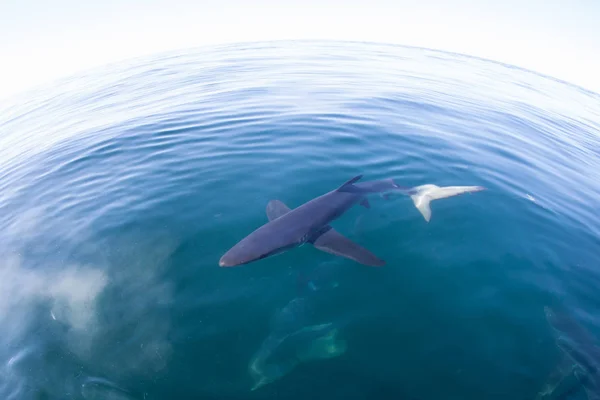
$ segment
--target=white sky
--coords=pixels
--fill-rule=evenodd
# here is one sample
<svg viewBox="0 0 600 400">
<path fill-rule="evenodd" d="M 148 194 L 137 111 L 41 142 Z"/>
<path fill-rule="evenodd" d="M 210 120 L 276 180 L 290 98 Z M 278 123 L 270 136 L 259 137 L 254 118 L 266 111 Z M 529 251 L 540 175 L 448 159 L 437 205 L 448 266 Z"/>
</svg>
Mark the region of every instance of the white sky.
<svg viewBox="0 0 600 400">
<path fill-rule="evenodd" d="M 425 47 L 468 54 L 516 65 L 564 80 L 600 93 L 600 0 L 354 0 L 297 0 L 293 1 L 243 0 L 106 0 L 102 1 L 62 0 L 0 0 L 0 98 L 85 69 L 128 58 L 162 51 L 203 45 L 243 41 L 293 39 L 335 39 L 383 42 Z"/>
</svg>

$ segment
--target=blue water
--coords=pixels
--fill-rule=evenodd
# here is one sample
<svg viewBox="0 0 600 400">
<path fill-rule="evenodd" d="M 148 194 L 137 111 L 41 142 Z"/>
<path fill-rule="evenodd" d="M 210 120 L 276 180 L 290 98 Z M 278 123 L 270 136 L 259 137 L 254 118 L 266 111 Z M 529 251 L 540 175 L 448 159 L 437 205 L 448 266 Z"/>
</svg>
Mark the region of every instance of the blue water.
<svg viewBox="0 0 600 400">
<path fill-rule="evenodd" d="M 69 78 L 4 101 L 0 115 L 0 397 L 4 399 L 516 399 L 534 399 L 562 357 L 544 314 L 545 304 L 564 303 L 592 335 L 600 339 L 600 253 L 600 95 L 515 67 L 450 53 L 375 44 L 324 42 L 279 42 L 195 49 L 128 61 Z M 238 268 L 219 268 L 218 258 L 237 242 L 266 221 L 265 206 L 273 198 L 296 207 L 362 173 L 365 180 L 392 178 L 400 185 L 483 185 L 485 191 L 432 202 L 432 220 L 427 224 L 407 195 L 371 196 L 371 209 L 356 206 L 332 224 L 335 229 L 387 261 L 385 267 L 373 268 L 305 246 Z M 333 323 L 347 348 L 340 356 L 300 363 L 282 377 L 254 391 L 248 364 L 269 335 L 320 323 Z M 306 299 L 305 308 L 285 307 L 298 298 Z"/>
</svg>

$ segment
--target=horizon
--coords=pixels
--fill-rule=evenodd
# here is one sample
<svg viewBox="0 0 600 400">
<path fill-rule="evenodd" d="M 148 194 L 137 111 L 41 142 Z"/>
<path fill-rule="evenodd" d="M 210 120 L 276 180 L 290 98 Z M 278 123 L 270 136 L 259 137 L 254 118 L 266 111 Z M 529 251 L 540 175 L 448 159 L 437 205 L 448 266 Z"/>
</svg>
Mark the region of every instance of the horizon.
<svg viewBox="0 0 600 400">
<path fill-rule="evenodd" d="M 249 45 L 294 42 L 350 43 L 367 45 L 395 47 L 434 52 L 468 58 L 501 65 L 506 67 L 518 69 L 545 78 L 569 85 L 594 94 L 600 96 L 600 91 L 596 92 L 585 87 L 569 81 L 528 68 L 513 64 L 476 55 L 428 47 L 413 45 L 396 43 L 345 39 L 303 39 L 272 39 L 228 42 L 209 44 L 203 44 L 189 47 L 169 49 L 110 61 L 79 70 L 73 73 L 69 74 L 50 80 L 16 93 L 16 96 L 47 86 L 54 86 L 62 81 L 97 71 L 108 67 L 115 66 L 150 58 L 158 58 L 172 54 L 179 54 L 198 51 L 205 49 L 216 50 L 223 47 L 240 47 L 245 44 Z M 0 101 L 7 99 L 0 97 Z"/>
<path fill-rule="evenodd" d="M 0 67 L 0 99 L 5 100 L 38 87 L 49 85 L 66 78 L 109 65 L 170 52 L 246 43 L 292 41 L 327 41 L 358 42 L 426 49 L 477 58 L 515 67 L 568 83 L 600 95 L 600 35 L 596 35 L 596 22 L 600 17 L 600 4 L 590 0 L 575 0 L 567 6 L 557 0 L 530 0 L 526 3 L 511 0 L 498 4 L 485 0 L 455 0 L 453 5 L 440 0 L 428 0 L 415 4 L 407 0 L 396 1 L 374 0 L 367 7 L 353 0 L 339 7 L 334 0 L 322 4 L 313 0 L 285 5 L 269 0 L 259 0 L 250 6 L 240 0 L 226 0 L 201 4 L 188 0 L 131 0 L 125 4 L 112 0 L 99 4 L 90 3 L 82 5 L 73 0 L 60 0 L 52 7 L 44 7 L 39 0 L 7 0 L 0 8 L 0 14 L 7 16 L 6 23 L 0 26 L 0 51 L 5 61 Z"/>
</svg>

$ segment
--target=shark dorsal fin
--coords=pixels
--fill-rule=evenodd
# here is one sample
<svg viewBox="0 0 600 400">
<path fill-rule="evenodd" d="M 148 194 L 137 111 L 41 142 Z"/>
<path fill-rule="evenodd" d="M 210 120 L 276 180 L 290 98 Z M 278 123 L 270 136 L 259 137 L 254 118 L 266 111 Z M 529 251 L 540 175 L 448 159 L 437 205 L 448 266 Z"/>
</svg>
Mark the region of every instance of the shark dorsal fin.
<svg viewBox="0 0 600 400">
<path fill-rule="evenodd" d="M 266 209 L 266 213 L 269 221 L 276 219 L 292 210 L 281 201 L 275 199 L 268 202 Z"/>
<path fill-rule="evenodd" d="M 361 179 L 363 175 L 362 174 L 357 176 L 356 176 L 346 182 L 337 189 L 337 191 L 343 191 L 346 189 L 347 189 L 352 186 L 352 184 L 356 182 Z"/>
</svg>

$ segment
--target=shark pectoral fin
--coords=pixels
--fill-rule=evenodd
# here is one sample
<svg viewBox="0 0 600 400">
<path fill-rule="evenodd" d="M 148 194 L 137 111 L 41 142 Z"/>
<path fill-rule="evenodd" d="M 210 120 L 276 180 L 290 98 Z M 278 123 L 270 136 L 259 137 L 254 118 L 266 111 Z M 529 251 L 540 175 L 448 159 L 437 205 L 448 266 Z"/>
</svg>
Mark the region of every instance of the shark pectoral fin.
<svg viewBox="0 0 600 400">
<path fill-rule="evenodd" d="M 289 207 L 279 200 L 271 200 L 267 205 L 266 209 L 266 213 L 269 221 L 273 220 L 285 214 L 291 210 Z"/>
<path fill-rule="evenodd" d="M 343 236 L 332 228 L 330 229 L 320 236 L 312 243 L 314 247 L 325 252 L 336 255 L 348 258 L 365 265 L 372 266 L 381 266 L 385 265 L 385 261 L 379 258 L 369 251 L 361 246 Z"/>
<path fill-rule="evenodd" d="M 422 194 L 418 194 L 414 195 L 411 195 L 411 199 L 412 199 L 415 206 L 419 211 L 427 222 L 429 222 L 431 218 L 431 212 L 430 203 L 431 199 L 429 196 Z"/>
<path fill-rule="evenodd" d="M 365 208 L 369 209 L 371 208 L 368 199 L 365 198 L 365 199 L 360 202 L 360 205 L 364 206 Z"/>
</svg>

